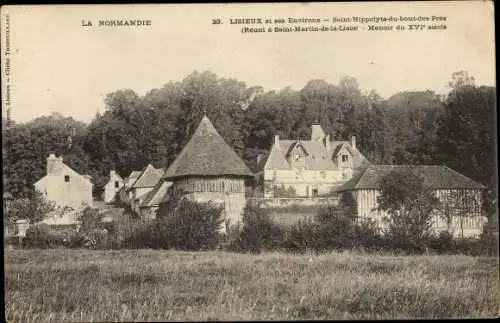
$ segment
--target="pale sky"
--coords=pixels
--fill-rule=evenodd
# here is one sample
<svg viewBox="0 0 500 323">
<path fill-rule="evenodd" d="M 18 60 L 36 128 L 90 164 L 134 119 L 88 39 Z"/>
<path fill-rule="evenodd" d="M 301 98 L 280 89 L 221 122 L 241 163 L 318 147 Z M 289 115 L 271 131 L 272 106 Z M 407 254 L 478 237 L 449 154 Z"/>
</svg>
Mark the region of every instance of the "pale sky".
<svg viewBox="0 0 500 323">
<path fill-rule="evenodd" d="M 364 92 L 374 89 L 384 98 L 403 90 L 434 90 L 440 93 L 444 92 L 453 72 L 466 69 L 479 85 L 495 85 L 494 13 L 492 3 L 480 1 L 435 2 L 268 4 L 188 4 L 166 5 L 10 6 L 2 6 L 2 98 L 6 96 L 5 73 L 5 15 L 9 14 L 10 42 L 10 95 L 13 120 L 22 122 L 54 111 L 87 122 L 93 118 L 96 112 L 104 109 L 103 99 L 107 93 L 122 89 L 131 89 L 142 95 L 154 88 L 159 88 L 170 81 L 181 81 L 194 70 L 215 72 L 219 77 L 236 78 L 249 86 L 260 85 L 266 90 L 278 90 L 288 86 L 298 90 L 312 79 L 323 79 L 336 85 L 343 75 L 355 76 Z M 300 26 L 340 25 L 331 23 L 332 17 L 419 16 L 445 16 L 447 29 L 431 31 L 370 31 L 363 29 L 358 31 L 241 33 L 242 25 L 230 24 L 229 18 L 317 18 L 331 20 L 317 24 L 300 24 Z M 151 26 L 135 27 L 98 27 L 98 20 L 132 19 L 151 20 Z M 212 18 L 222 18 L 223 25 L 212 25 Z M 93 27 L 82 27 L 82 20 L 91 20 Z M 368 24 L 345 23 L 366 28 Z M 263 24 L 266 28 L 280 26 Z M 406 26 L 412 22 L 398 23 Z"/>
</svg>

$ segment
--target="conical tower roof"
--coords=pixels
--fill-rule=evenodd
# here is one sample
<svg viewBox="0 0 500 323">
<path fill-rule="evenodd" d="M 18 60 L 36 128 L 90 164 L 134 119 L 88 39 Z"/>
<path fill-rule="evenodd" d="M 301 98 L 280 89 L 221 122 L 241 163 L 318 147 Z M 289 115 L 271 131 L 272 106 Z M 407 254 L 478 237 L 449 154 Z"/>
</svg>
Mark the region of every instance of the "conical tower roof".
<svg viewBox="0 0 500 323">
<path fill-rule="evenodd" d="M 164 174 L 162 178 L 168 180 L 185 176 L 222 176 L 226 175 L 251 177 L 253 174 L 243 161 L 229 145 L 225 141 L 217 131 L 208 118 L 204 116 L 190 140 Z"/>
</svg>

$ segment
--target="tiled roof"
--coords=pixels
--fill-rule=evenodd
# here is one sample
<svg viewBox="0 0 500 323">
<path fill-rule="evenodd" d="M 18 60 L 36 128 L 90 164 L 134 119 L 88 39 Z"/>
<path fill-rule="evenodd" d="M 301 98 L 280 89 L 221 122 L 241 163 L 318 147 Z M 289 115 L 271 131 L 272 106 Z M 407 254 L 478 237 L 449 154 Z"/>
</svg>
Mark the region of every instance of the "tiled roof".
<svg viewBox="0 0 500 323">
<path fill-rule="evenodd" d="M 382 178 L 393 171 L 400 172 L 404 172 L 410 170 L 414 170 L 423 177 L 425 184 L 434 189 L 485 189 L 486 187 L 475 181 L 445 166 L 434 165 L 430 166 L 418 165 L 419 166 L 401 165 L 370 165 L 361 171 L 350 180 L 337 188 L 338 192 L 360 189 L 378 189 L 380 181 Z"/>
<path fill-rule="evenodd" d="M 358 168 L 368 163 L 368 161 L 364 155 L 356 148 L 352 147 L 348 141 L 330 141 L 330 146 L 327 150 L 322 140 L 300 140 L 300 142 L 307 154 L 305 158 L 306 165 L 308 169 L 317 170 L 334 170 L 338 168 L 333 159 L 340 150 L 343 145 L 352 155 L 354 166 L 354 168 Z M 270 151 L 262 158 L 257 167 L 258 170 L 264 169 L 291 169 L 291 166 L 286 158 L 292 148 L 297 144 L 298 140 L 279 140 L 278 145 L 273 145 Z"/>
<path fill-rule="evenodd" d="M 159 182 L 158 182 L 154 188 L 149 192 L 148 192 L 144 198 L 142 203 L 141 203 L 140 207 L 143 208 L 158 206 L 160 205 L 160 203 L 166 194 L 168 189 L 172 184 L 172 182 L 168 182 L 163 180 Z"/>
<path fill-rule="evenodd" d="M 174 161 L 163 175 L 162 179 L 171 179 L 190 175 L 213 176 L 229 175 L 251 177 L 253 174 L 243 161 L 223 139 L 206 116 L 204 116 L 195 132 L 189 141 Z"/>
<path fill-rule="evenodd" d="M 130 187 L 133 188 L 154 187 L 159 180 L 160 180 L 161 176 L 162 175 L 160 170 L 155 169 L 150 163 L 143 171 L 136 180 Z"/>
</svg>

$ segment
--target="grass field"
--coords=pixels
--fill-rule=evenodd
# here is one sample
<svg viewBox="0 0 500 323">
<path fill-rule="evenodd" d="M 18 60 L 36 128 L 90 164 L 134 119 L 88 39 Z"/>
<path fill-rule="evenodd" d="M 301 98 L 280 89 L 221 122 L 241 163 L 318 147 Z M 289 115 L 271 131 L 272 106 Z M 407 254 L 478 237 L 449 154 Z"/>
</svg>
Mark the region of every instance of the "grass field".
<svg viewBox="0 0 500 323">
<path fill-rule="evenodd" d="M 191 253 L 187 252 L 143 250 L 109 251 L 59 250 L 5 250 L 5 294 L 6 318 L 8 322 L 127 321 L 202 320 L 372 319 L 495 317 L 499 314 L 498 258 L 475 258 L 463 256 L 422 256 L 404 257 L 365 255 L 349 253 L 334 253 L 317 256 L 277 254 L 245 255 L 220 252 Z"/>
</svg>

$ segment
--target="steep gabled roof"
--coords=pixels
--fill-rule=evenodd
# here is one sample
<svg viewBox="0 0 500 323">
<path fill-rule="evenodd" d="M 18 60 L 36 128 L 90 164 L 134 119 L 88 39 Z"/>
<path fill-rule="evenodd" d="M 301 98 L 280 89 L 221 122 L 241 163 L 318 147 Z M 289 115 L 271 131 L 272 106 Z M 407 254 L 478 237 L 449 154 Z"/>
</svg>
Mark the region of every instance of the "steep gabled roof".
<svg viewBox="0 0 500 323">
<path fill-rule="evenodd" d="M 130 175 L 128 177 L 129 179 L 136 178 L 141 174 L 141 171 L 137 171 L 135 170 L 133 171 L 132 171 Z"/>
<path fill-rule="evenodd" d="M 287 156 L 298 146 L 300 146 L 306 155 L 310 155 L 309 154 L 307 151 L 307 150 L 301 142 L 300 139 L 297 139 L 294 144 L 290 145 L 289 148 L 286 153 L 285 156 Z"/>
<path fill-rule="evenodd" d="M 32 185 L 37 186 L 50 179 L 53 175 L 59 176 L 64 174 L 65 175 L 69 175 L 72 177 L 74 177 L 82 179 L 84 181 L 76 181 L 72 180 L 71 185 L 79 187 L 82 189 L 87 189 L 87 184 L 84 183 L 86 182 L 92 184 L 91 179 L 92 181 L 92 177 L 89 175 L 82 175 L 80 174 L 72 168 L 63 162 L 62 167 L 58 170 L 46 175 Z"/>
<path fill-rule="evenodd" d="M 426 185 L 433 189 L 485 189 L 486 187 L 479 183 L 445 166 L 434 165 L 430 166 L 426 166 L 420 165 L 416 166 L 404 165 L 370 165 L 361 171 L 350 180 L 336 189 L 340 192 L 361 189 L 378 189 L 381 179 L 392 171 L 403 172 L 413 169 L 422 177 Z"/>
<path fill-rule="evenodd" d="M 332 158 L 344 147 L 352 154 L 354 168 L 358 168 L 363 166 L 369 162 L 366 158 L 358 149 L 351 146 L 350 142 L 346 141 L 330 141 L 330 149 L 325 148 L 324 141 L 322 140 L 300 140 L 300 144 L 308 154 L 305 159 L 307 167 L 310 169 L 321 170 L 333 170 L 338 169 L 337 165 L 333 162 Z M 274 144 L 268 154 L 260 161 L 257 170 L 266 169 L 290 169 L 291 167 L 286 158 L 287 154 L 297 145 L 298 141 L 296 140 L 279 140 L 278 145 Z"/>
<path fill-rule="evenodd" d="M 141 171 L 132 171 L 128 177 L 124 179 L 124 187 L 128 189 L 136 180 L 137 178 L 141 173 Z"/>
<path fill-rule="evenodd" d="M 162 201 L 167 192 L 167 191 L 172 184 L 172 182 L 164 181 L 163 180 L 158 182 L 152 190 L 148 192 L 144 198 L 142 204 L 141 202 L 140 208 L 145 208 L 159 206 L 161 201 Z"/>
<path fill-rule="evenodd" d="M 254 175 L 243 161 L 229 145 L 223 139 L 206 116 L 204 116 L 193 135 L 177 157 L 164 174 L 161 179 L 172 179 L 180 177 L 193 175 L 206 176 L 218 176 L 227 175 L 251 177 Z"/>
<path fill-rule="evenodd" d="M 150 164 L 148 164 L 148 165 L 142 172 L 136 180 L 130 187 L 133 188 L 154 187 L 161 177 L 161 171 L 156 169 Z"/>
</svg>

